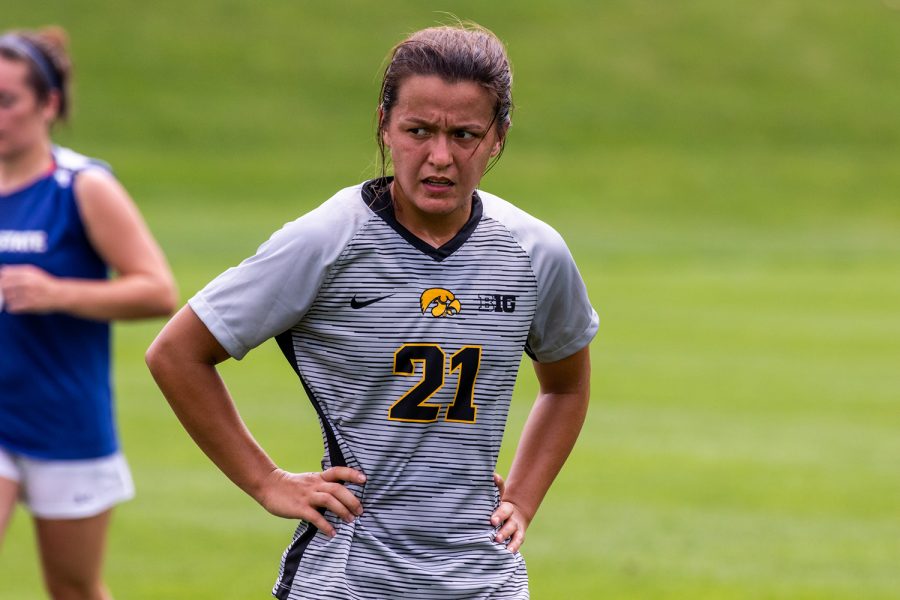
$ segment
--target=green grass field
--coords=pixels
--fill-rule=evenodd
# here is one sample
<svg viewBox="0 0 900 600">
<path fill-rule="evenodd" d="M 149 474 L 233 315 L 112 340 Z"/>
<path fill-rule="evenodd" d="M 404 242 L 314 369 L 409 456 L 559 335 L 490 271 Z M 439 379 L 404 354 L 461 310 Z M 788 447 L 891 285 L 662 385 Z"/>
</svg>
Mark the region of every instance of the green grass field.
<svg viewBox="0 0 900 600">
<path fill-rule="evenodd" d="M 482 185 L 553 224 L 568 239 L 602 319 L 593 348 L 593 404 L 583 435 L 530 530 L 525 549 L 535 599 L 900 599 L 900 60 L 900 4 L 895 0 L 624 1 L 422 2 L 305 2 L 49 0 L 38 3 L 3 1 L 0 28 L 60 23 L 69 29 L 79 72 L 74 122 L 59 132 L 59 141 L 110 161 L 134 196 L 170 258 L 184 300 L 215 275 L 252 252 L 271 232 L 343 187 L 375 174 L 374 109 L 383 57 L 402 34 L 444 19 L 438 9 L 490 26 L 507 42 L 514 64 L 517 109 L 507 151 Z M 143 366 L 143 352 L 163 323 L 117 325 L 116 380 L 122 436 L 140 495 L 117 511 L 106 570 L 118 599 L 266 599 L 294 525 L 268 515 L 222 477 L 183 433 Z M 322 451 L 318 424 L 291 370 L 270 342 L 242 361 L 222 368 L 247 423 L 276 460 L 287 469 L 315 470 Z M 19 510 L 0 554 L 0 599 L 43 598 L 27 514 Z M 527 363 L 520 380 L 499 470 L 505 471 L 536 389 Z"/>
</svg>

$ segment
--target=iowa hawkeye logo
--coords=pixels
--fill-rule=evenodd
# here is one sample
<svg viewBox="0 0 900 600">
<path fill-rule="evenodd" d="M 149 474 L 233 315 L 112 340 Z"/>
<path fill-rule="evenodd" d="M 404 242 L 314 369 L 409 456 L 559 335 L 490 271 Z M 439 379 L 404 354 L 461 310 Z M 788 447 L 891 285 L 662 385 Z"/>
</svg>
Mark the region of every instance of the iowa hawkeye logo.
<svg viewBox="0 0 900 600">
<path fill-rule="evenodd" d="M 441 288 L 431 288 L 424 291 L 420 297 L 420 304 L 423 315 L 430 310 L 430 314 L 434 317 L 449 317 L 460 312 L 462 308 L 460 302 L 451 291 Z"/>
</svg>

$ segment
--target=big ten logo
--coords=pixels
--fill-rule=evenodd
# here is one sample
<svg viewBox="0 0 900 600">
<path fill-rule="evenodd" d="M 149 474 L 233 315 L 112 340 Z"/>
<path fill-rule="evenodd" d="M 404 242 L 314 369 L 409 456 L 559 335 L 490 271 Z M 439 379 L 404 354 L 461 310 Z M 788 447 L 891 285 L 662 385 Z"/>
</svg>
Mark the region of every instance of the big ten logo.
<svg viewBox="0 0 900 600">
<path fill-rule="evenodd" d="M 516 295 L 491 294 L 492 295 L 479 295 L 479 310 L 485 312 L 498 312 L 511 313 L 515 311 L 516 305 Z"/>
</svg>

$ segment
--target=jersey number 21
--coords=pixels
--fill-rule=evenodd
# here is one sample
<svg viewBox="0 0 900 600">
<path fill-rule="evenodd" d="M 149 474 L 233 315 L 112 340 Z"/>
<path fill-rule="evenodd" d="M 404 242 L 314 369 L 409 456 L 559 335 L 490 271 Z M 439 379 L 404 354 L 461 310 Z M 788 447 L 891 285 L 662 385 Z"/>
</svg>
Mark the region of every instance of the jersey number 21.
<svg viewBox="0 0 900 600">
<path fill-rule="evenodd" d="M 410 343 L 402 346 L 395 352 L 393 374 L 403 376 L 415 376 L 421 364 L 421 378 L 416 385 L 408 391 L 390 407 L 388 419 L 398 421 L 424 423 L 437 422 L 443 405 L 430 403 L 429 399 L 445 385 L 445 374 L 446 354 L 439 345 L 423 343 Z M 481 346 L 464 346 L 450 357 L 449 375 L 456 374 L 456 390 L 453 403 L 447 407 L 445 421 L 464 423 L 475 423 L 477 411 L 474 401 L 475 382 L 480 365 L 481 353 Z"/>
</svg>

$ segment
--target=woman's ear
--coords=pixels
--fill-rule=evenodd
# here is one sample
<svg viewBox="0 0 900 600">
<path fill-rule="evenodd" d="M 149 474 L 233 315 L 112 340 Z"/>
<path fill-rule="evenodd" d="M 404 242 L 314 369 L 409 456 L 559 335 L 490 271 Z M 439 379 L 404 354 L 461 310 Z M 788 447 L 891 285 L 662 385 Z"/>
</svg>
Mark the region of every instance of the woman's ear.
<svg viewBox="0 0 900 600">
<path fill-rule="evenodd" d="M 503 148 L 510 125 L 508 120 L 502 127 L 500 131 L 497 139 L 494 143 L 492 147 L 490 156 L 492 157 L 498 155 Z"/>
<path fill-rule="evenodd" d="M 59 90 L 49 90 L 46 101 L 41 109 L 42 115 L 49 126 L 53 124 L 59 117 L 61 104 L 61 96 Z"/>
<path fill-rule="evenodd" d="M 386 125 L 385 116 L 383 106 L 379 105 L 378 112 L 378 120 L 379 130 L 381 137 L 382 141 L 386 147 L 390 148 L 390 137 Z"/>
</svg>

